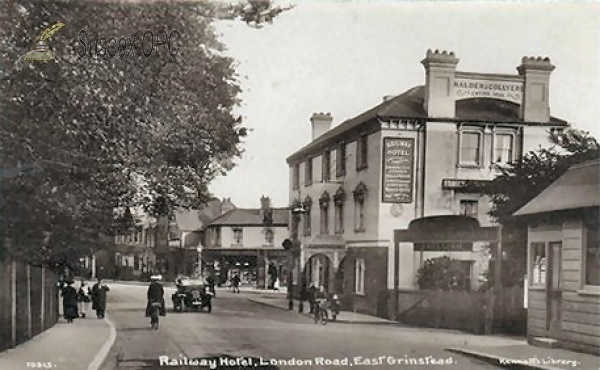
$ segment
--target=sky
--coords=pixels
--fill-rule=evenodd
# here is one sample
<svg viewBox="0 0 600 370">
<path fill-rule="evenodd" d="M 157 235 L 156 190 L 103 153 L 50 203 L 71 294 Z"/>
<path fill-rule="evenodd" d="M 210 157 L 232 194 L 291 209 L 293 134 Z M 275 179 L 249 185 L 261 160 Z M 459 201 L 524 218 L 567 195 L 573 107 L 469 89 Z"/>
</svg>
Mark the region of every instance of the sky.
<svg viewBox="0 0 600 370">
<path fill-rule="evenodd" d="M 424 84 L 425 75 L 421 62 L 428 48 L 453 51 L 459 60 L 457 71 L 515 74 L 523 56 L 547 56 L 556 67 L 550 78 L 550 107 L 552 115 L 569 121 L 574 127 L 588 131 L 596 138 L 600 138 L 600 32 L 600 2 L 590 1 L 505 1 L 351 1 L 296 0 L 295 8 L 280 15 L 273 24 L 258 30 L 239 22 L 219 22 L 216 27 L 227 49 L 226 54 L 236 59 L 243 102 L 237 111 L 251 130 L 243 145 L 245 152 L 233 170 L 213 182 L 210 189 L 215 196 L 230 198 L 237 207 L 259 208 L 261 195 L 270 196 L 273 206 L 284 207 L 289 204 L 289 173 L 286 158 L 311 140 L 310 116 L 315 112 L 331 112 L 334 126 L 380 103 L 385 95 L 397 95 L 415 86 Z M 289 3 L 276 0 L 276 4 L 285 5 Z"/>
</svg>

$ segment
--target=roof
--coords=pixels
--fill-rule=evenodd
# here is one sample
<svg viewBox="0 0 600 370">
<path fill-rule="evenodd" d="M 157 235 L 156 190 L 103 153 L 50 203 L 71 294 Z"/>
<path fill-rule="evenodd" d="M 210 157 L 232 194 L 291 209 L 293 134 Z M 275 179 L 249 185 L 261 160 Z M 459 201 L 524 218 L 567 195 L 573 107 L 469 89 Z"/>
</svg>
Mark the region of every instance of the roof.
<svg viewBox="0 0 600 370">
<path fill-rule="evenodd" d="M 425 86 L 421 85 L 412 88 L 393 98 L 389 99 L 353 118 L 345 121 L 320 136 L 288 158 L 288 163 L 296 158 L 307 154 L 318 147 L 330 143 L 346 132 L 363 127 L 367 130 L 369 125 L 379 119 L 418 119 L 423 120 L 428 118 L 424 108 L 425 96 Z M 520 116 L 520 105 L 512 102 L 490 98 L 473 98 L 456 101 L 456 121 L 494 122 L 501 123 L 524 123 Z M 567 126 L 567 121 L 551 116 L 550 123 L 557 126 Z"/>
<path fill-rule="evenodd" d="M 595 160 L 586 162 L 582 164 L 573 166 L 564 174 L 532 200 L 513 214 L 517 216 L 529 215 L 557 211 L 579 209 L 591 207 L 600 207 L 600 160 Z"/>
<path fill-rule="evenodd" d="M 176 224 L 180 231 L 196 231 L 200 230 L 215 219 L 220 216 L 221 204 L 220 200 L 216 199 L 212 199 L 202 210 L 178 210 L 174 211 Z"/>
<path fill-rule="evenodd" d="M 212 222 L 208 226 L 263 226 L 263 219 L 261 215 L 261 209 L 241 209 L 234 209 L 218 217 Z M 289 210 L 286 208 L 273 208 L 273 226 L 288 226 Z"/>
</svg>

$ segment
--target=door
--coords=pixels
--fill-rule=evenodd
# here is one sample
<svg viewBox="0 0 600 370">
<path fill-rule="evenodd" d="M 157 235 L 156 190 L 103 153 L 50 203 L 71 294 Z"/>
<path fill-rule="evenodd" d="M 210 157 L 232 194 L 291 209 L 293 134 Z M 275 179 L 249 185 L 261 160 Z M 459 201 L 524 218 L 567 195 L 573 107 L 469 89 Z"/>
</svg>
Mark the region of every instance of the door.
<svg viewBox="0 0 600 370">
<path fill-rule="evenodd" d="M 548 249 L 549 255 L 548 263 L 547 286 L 546 292 L 547 296 L 547 328 L 551 337 L 556 338 L 560 337 L 561 329 L 562 301 L 562 243 L 558 242 L 549 243 Z"/>
</svg>

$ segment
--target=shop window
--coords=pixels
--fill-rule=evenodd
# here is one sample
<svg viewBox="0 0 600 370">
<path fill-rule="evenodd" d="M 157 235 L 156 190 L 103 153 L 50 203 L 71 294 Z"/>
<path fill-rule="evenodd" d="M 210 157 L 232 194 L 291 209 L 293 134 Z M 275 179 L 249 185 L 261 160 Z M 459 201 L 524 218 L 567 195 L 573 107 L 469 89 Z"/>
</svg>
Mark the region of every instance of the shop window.
<svg viewBox="0 0 600 370">
<path fill-rule="evenodd" d="M 322 159 L 322 178 L 323 182 L 327 182 L 331 180 L 331 152 L 326 150 L 323 154 Z"/>
<path fill-rule="evenodd" d="M 585 250 L 585 285 L 600 286 L 600 242 L 598 230 L 598 225 L 589 223 L 587 227 Z"/>
<path fill-rule="evenodd" d="M 233 228 L 233 234 L 234 244 L 238 245 L 242 245 L 243 243 L 243 228 Z"/>
<path fill-rule="evenodd" d="M 365 290 L 364 281 L 365 283 L 365 260 L 361 258 L 355 260 L 355 293 L 360 294 L 364 294 Z"/>
<path fill-rule="evenodd" d="M 311 158 L 305 162 L 305 186 L 308 186 L 312 184 L 313 178 L 313 159 Z"/>
<path fill-rule="evenodd" d="M 357 147 L 356 152 L 357 164 L 356 162 L 357 171 L 360 171 L 366 169 L 368 165 L 368 136 L 365 135 L 360 137 L 357 141 Z"/>
<path fill-rule="evenodd" d="M 274 232 L 271 230 L 266 230 L 265 233 L 265 243 L 269 245 L 273 245 L 274 243 Z"/>
<path fill-rule="evenodd" d="M 473 217 L 477 218 L 478 214 L 478 206 L 479 202 L 476 200 L 460 200 L 460 214 L 464 216 Z"/>
<path fill-rule="evenodd" d="M 341 143 L 338 148 L 337 150 L 336 157 L 336 175 L 337 177 L 341 177 L 345 175 L 346 171 L 346 145 L 345 143 Z"/>
<path fill-rule="evenodd" d="M 295 164 L 292 168 L 292 175 L 293 179 L 292 180 L 293 186 L 293 190 L 295 190 L 299 189 L 300 181 L 300 168 L 299 164 Z"/>
<path fill-rule="evenodd" d="M 530 261 L 531 265 L 530 270 L 531 281 L 530 285 L 541 286 L 545 286 L 546 282 L 547 263 L 546 252 L 546 247 L 545 243 L 531 243 L 530 248 Z"/>
<path fill-rule="evenodd" d="M 514 137 L 512 134 L 505 133 L 501 134 L 494 134 L 493 155 L 493 163 L 500 164 L 507 164 L 512 162 L 514 158 L 513 156 L 514 148 Z"/>
<path fill-rule="evenodd" d="M 460 165 L 465 166 L 481 166 L 481 150 L 482 136 L 480 132 L 470 131 L 465 131 L 460 133 L 460 142 L 459 161 Z"/>
</svg>

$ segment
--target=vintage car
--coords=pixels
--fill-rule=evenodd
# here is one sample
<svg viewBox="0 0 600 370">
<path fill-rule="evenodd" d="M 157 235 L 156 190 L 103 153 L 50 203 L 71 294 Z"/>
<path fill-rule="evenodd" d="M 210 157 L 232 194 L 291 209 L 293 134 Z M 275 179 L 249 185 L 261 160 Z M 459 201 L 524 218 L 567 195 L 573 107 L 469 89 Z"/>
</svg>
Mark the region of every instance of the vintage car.
<svg viewBox="0 0 600 370">
<path fill-rule="evenodd" d="M 206 284 L 203 280 L 185 279 L 179 279 L 176 284 L 177 290 L 172 296 L 174 311 L 199 311 L 206 308 L 209 313 L 212 311 L 212 295 L 208 290 Z"/>
</svg>

